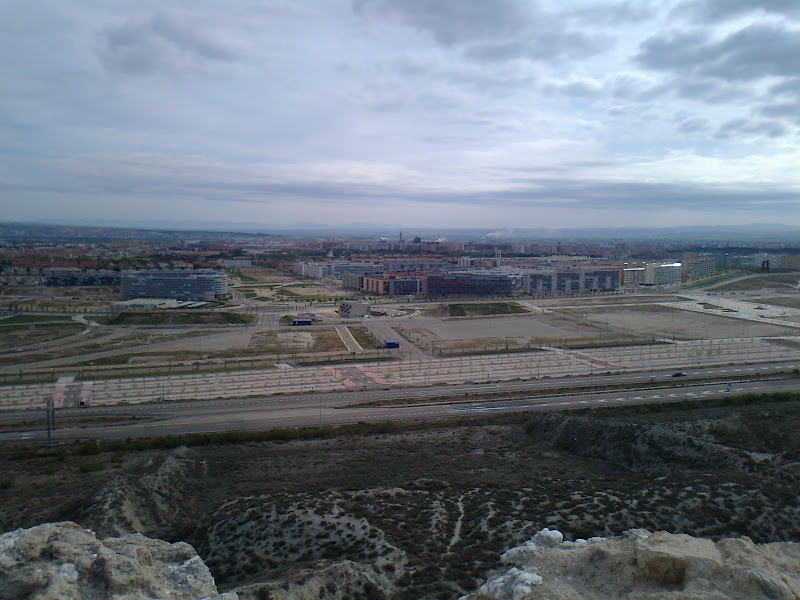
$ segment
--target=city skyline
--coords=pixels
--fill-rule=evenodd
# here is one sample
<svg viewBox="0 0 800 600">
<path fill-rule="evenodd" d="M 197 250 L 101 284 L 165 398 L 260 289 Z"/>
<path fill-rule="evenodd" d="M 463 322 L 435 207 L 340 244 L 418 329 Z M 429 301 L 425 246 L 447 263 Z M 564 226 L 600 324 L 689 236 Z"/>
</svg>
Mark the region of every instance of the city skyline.
<svg viewBox="0 0 800 600">
<path fill-rule="evenodd" d="M 9 221 L 91 222 L 246 223 L 267 228 L 310 224 L 468 228 L 664 227 L 766 223 L 800 226 L 800 100 L 800 8 L 789 2 L 569 2 L 518 2 L 359 0 L 353 2 L 179 3 L 125 2 L 107 6 L 77 1 L 46 5 L 9 1 L 0 4 L 0 53 L 9 57 L 0 80 L 0 202 Z"/>
</svg>

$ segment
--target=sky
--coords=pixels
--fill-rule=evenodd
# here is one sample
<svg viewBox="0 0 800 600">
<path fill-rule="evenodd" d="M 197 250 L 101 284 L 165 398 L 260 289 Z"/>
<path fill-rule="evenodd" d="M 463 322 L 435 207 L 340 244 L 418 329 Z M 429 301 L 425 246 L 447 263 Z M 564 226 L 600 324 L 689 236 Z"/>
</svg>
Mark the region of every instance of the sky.
<svg viewBox="0 0 800 600">
<path fill-rule="evenodd" d="M 220 223 L 267 227 L 358 224 L 456 228 L 673 226 L 772 223 L 800 226 L 800 4 L 797 0 L 553 1 L 495 0 L 42 0 L 0 0 L 0 220 L 10 221 Z"/>
</svg>

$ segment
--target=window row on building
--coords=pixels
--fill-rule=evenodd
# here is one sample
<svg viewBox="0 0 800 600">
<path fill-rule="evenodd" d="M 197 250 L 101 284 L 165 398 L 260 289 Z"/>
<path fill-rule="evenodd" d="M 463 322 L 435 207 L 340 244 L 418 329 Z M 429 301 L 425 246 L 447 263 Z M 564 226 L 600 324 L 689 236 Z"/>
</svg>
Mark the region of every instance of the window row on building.
<svg viewBox="0 0 800 600">
<path fill-rule="evenodd" d="M 388 259 L 381 262 L 373 262 L 367 263 L 341 260 L 337 261 L 299 261 L 293 264 L 293 273 L 300 277 L 313 279 L 342 278 L 347 274 L 358 275 L 381 273 L 393 273 L 404 272 L 417 273 L 452 268 L 452 264 L 447 261 L 406 259 L 402 260 Z"/>
</svg>

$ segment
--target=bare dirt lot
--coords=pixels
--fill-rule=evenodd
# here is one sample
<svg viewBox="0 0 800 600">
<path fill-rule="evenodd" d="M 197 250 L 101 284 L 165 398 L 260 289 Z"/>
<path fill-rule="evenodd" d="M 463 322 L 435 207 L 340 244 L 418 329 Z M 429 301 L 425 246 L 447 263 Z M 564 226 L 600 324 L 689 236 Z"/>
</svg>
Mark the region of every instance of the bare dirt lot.
<svg viewBox="0 0 800 600">
<path fill-rule="evenodd" d="M 261 331 L 252 336 L 249 348 L 259 352 L 270 353 L 321 352 L 339 351 L 347 349 L 336 331 L 332 329 L 315 329 L 311 331 Z"/>
<path fill-rule="evenodd" d="M 635 333 L 688 340 L 789 335 L 796 335 L 796 331 L 791 328 L 687 311 L 659 305 L 650 305 L 641 307 L 624 307 L 588 308 L 581 313 L 586 320 L 608 325 Z"/>
<path fill-rule="evenodd" d="M 422 348 L 432 345 L 438 348 L 463 349 L 492 348 L 517 348 L 560 340 L 577 339 L 595 339 L 614 335 L 592 324 L 584 324 L 557 314 L 544 314 L 539 313 L 516 316 L 467 319 L 453 319 L 421 318 L 399 322 L 399 333 Z"/>
</svg>

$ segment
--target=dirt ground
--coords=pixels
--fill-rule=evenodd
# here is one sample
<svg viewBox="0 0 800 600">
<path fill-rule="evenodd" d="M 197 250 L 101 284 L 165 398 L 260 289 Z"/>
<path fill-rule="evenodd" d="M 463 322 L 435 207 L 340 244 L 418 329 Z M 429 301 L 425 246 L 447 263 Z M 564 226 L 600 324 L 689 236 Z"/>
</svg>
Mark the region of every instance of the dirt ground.
<svg viewBox="0 0 800 600">
<path fill-rule="evenodd" d="M 641 334 L 680 339 L 684 340 L 791 335 L 796 335 L 796 331 L 791 328 L 759 323 L 751 321 L 704 314 L 657 305 L 634 308 L 622 307 L 588 308 L 580 313 L 586 320 Z"/>
<path fill-rule="evenodd" d="M 262 298 L 276 299 L 277 295 L 273 289 L 266 287 L 253 287 L 251 288 L 240 288 L 239 291 L 243 292 L 247 290 L 251 290 L 256 293 L 257 297 Z"/>
<path fill-rule="evenodd" d="M 555 314 L 530 314 L 517 316 L 468 319 L 445 320 L 432 318 L 410 320 L 402 324 L 409 323 L 428 330 L 440 340 L 461 339 L 501 338 L 528 339 L 558 339 L 580 337 L 597 337 L 605 335 L 604 331 L 593 325 L 579 323 L 570 318 Z"/>
<path fill-rule="evenodd" d="M 254 334 L 251 339 L 249 348 L 260 352 L 285 354 L 297 352 L 322 352 L 339 351 L 347 349 L 336 331 L 332 329 L 316 329 L 308 331 L 261 331 Z"/>
</svg>

